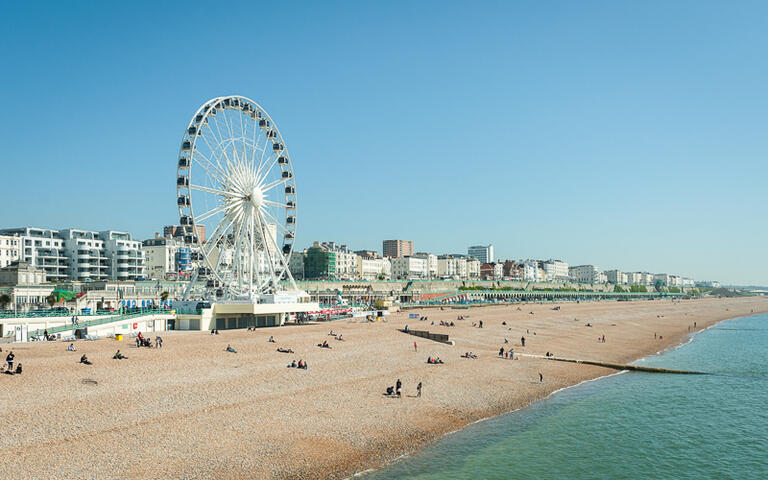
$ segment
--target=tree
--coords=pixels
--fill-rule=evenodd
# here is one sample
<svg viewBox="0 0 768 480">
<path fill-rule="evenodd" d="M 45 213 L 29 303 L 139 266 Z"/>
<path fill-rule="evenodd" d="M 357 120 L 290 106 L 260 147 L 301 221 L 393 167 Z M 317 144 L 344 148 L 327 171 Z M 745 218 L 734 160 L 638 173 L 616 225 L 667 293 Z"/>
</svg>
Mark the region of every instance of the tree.
<svg viewBox="0 0 768 480">
<path fill-rule="evenodd" d="M 58 300 L 56 296 L 57 295 L 52 294 L 45 298 L 48 304 L 51 308 L 56 304 Z"/>
<path fill-rule="evenodd" d="M 5 309 L 12 301 L 12 299 L 10 295 L 6 293 L 0 295 L 0 308 Z"/>
<path fill-rule="evenodd" d="M 160 298 L 162 302 L 165 302 L 169 297 L 169 293 L 168 291 L 164 291 L 160 294 Z"/>
</svg>

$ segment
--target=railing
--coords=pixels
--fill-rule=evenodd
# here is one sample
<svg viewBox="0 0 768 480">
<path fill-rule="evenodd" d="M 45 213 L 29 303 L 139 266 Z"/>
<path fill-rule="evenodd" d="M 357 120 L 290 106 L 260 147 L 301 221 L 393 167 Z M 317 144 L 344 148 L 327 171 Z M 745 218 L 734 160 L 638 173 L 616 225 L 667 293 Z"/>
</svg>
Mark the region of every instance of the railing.
<svg viewBox="0 0 768 480">
<path fill-rule="evenodd" d="M 81 313 L 74 311 L 56 311 L 52 310 L 23 312 L 21 311 L 4 311 L 0 312 L 0 318 L 38 318 L 61 317 L 86 317 L 110 315 L 131 314 L 135 312 L 152 312 L 163 313 L 169 311 L 164 309 L 143 308 L 133 308 L 117 309 L 113 311 L 103 310 L 98 310 L 87 313 Z"/>
<path fill-rule="evenodd" d="M 111 316 L 78 323 L 77 325 L 69 324 L 57 327 L 52 327 L 47 329 L 49 334 L 59 333 L 63 331 L 73 330 L 77 328 L 84 328 L 127 320 L 143 316 L 169 314 L 170 310 L 140 309 L 138 311 L 134 311 L 130 313 Z"/>
</svg>

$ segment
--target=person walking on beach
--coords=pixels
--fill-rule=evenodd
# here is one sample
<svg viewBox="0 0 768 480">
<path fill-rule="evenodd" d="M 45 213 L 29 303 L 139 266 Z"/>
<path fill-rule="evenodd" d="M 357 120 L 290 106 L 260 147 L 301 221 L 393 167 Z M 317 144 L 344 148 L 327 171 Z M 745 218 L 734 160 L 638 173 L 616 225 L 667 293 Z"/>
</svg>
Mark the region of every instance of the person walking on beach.
<svg viewBox="0 0 768 480">
<path fill-rule="evenodd" d="M 15 357 L 13 351 L 10 351 L 6 358 L 6 362 L 8 365 L 8 371 L 10 371 L 13 369 L 13 365 Z"/>
<path fill-rule="evenodd" d="M 539 372 L 540 383 L 543 383 L 543 374 L 542 376 L 541 372 Z"/>
<path fill-rule="evenodd" d="M 419 398 L 421 397 L 422 391 L 422 382 L 420 381 L 417 385 L 417 393 L 416 397 Z"/>
<path fill-rule="evenodd" d="M 398 397 L 401 397 L 401 393 L 402 383 L 400 379 L 397 379 L 395 388 L 395 392 Z"/>
<path fill-rule="evenodd" d="M 504 356 L 504 347 L 501 347 L 499 351 L 499 356 L 502 357 Z"/>
<path fill-rule="evenodd" d="M 605 336 L 603 333 L 602 337 L 601 341 L 603 342 L 601 343 L 605 343 L 606 339 L 605 340 Z"/>
<path fill-rule="evenodd" d="M 414 351 L 417 352 L 418 352 L 418 346 L 416 342 L 414 342 Z"/>
<path fill-rule="evenodd" d="M 521 338 L 521 343 L 524 348 L 525 346 L 525 338 L 523 335 Z"/>
</svg>

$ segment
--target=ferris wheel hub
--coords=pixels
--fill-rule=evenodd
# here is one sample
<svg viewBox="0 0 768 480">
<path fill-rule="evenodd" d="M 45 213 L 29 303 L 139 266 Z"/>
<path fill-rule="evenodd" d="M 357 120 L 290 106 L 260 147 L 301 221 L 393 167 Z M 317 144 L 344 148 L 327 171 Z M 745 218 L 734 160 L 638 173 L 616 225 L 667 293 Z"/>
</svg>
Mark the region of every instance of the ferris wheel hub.
<svg viewBox="0 0 768 480">
<path fill-rule="evenodd" d="M 263 203 L 264 197 L 263 192 L 259 186 L 254 186 L 249 197 L 250 197 L 250 201 L 254 208 L 259 209 Z"/>
</svg>

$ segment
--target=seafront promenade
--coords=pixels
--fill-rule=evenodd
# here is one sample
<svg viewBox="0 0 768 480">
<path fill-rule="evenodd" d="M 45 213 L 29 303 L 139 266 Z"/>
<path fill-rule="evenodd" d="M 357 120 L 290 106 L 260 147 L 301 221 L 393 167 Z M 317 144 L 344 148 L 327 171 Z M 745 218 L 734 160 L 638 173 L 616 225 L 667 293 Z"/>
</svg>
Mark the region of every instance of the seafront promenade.
<svg viewBox="0 0 768 480">
<path fill-rule="evenodd" d="M 518 354 L 542 355 L 549 351 L 558 356 L 624 364 L 676 344 L 693 330 L 700 330 L 720 320 L 768 311 L 768 299 L 761 296 L 736 299 L 666 300 L 625 302 L 547 303 L 480 307 L 463 310 L 431 308 L 391 314 L 386 322 L 364 323 L 344 321 L 256 330 L 229 330 L 213 337 L 208 332 L 165 332 L 163 349 L 134 348 L 128 341 L 102 340 L 76 343 L 78 352 L 69 352 L 58 342 L 13 345 L 17 361 L 24 364 L 23 376 L 0 375 L 0 446 L 12 461 L 2 463 L 0 474 L 3 478 L 341 478 L 393 459 L 477 420 L 523 407 L 561 388 L 614 371 L 596 366 L 551 361 L 523 356 L 514 361 L 498 357 L 500 347 Z M 414 337 L 400 332 L 406 326 L 449 335 L 455 346 L 418 338 L 418 352 L 414 351 Z M 392 399 L 381 394 L 399 378 L 403 383 L 403 397 Z M 285 368 L 292 360 L 308 362 L 308 370 Z M 118 347 L 129 358 L 121 361 L 110 358 Z M 427 356 L 442 358 L 443 365 L 426 365 Z M 84 352 L 94 364 L 90 366 L 76 363 Z M 415 398 L 417 382 L 423 382 L 423 397 Z M 410 312 L 429 317 L 426 321 L 409 318 Z M 470 350 L 478 359 L 459 357 Z M 440 321 L 454 322 L 454 327 L 440 327 Z M 295 353 L 278 353 L 277 348 L 290 348 Z M 332 348 L 317 348 L 325 340 Z M 328 335 L 331 329 L 345 340 Z M 225 352 L 229 344 L 239 353 Z"/>
</svg>

